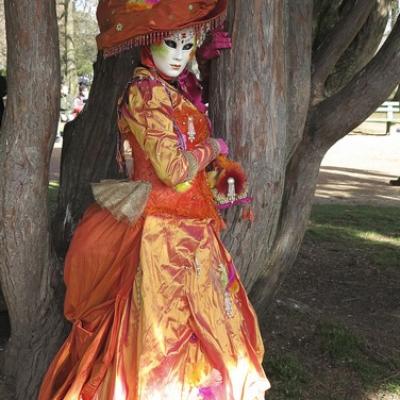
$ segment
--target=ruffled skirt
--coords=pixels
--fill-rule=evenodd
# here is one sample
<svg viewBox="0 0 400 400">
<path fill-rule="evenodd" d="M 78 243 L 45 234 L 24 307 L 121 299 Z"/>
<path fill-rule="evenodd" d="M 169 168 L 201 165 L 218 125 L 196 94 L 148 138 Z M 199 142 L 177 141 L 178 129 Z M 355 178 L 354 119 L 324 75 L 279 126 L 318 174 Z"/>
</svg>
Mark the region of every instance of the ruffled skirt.
<svg viewBox="0 0 400 400">
<path fill-rule="evenodd" d="M 73 325 L 69 336 L 51 364 L 42 385 L 38 400 L 262 400 L 269 384 L 261 365 L 264 349 L 256 317 L 228 253 L 215 232 L 212 221 L 166 216 L 144 216 L 133 226 L 117 221 L 106 211 L 94 205 L 86 213 L 75 233 L 65 262 L 65 280 L 67 288 L 65 303 L 65 315 Z"/>
</svg>

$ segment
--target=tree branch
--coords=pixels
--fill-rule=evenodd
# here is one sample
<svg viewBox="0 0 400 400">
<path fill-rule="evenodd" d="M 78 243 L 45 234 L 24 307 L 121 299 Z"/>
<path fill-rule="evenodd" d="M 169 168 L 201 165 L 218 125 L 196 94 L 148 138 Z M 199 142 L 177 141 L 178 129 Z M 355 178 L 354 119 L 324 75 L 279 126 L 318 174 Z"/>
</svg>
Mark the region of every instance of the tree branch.
<svg viewBox="0 0 400 400">
<path fill-rule="evenodd" d="M 357 0 L 351 11 L 337 23 L 333 31 L 326 37 L 324 41 L 315 53 L 313 64 L 312 85 L 313 103 L 315 104 L 323 99 L 324 85 L 330 73 L 344 52 L 352 42 L 366 21 L 377 0 Z"/>
<path fill-rule="evenodd" d="M 337 93 L 312 108 L 307 124 L 307 133 L 314 137 L 317 145 L 323 148 L 327 148 L 360 124 L 386 99 L 399 83 L 400 79 L 400 16 L 391 33 L 377 54 L 353 79 L 350 83 Z"/>
<path fill-rule="evenodd" d="M 311 76 L 312 32 L 313 4 L 313 0 L 292 1 L 288 0 L 286 3 L 287 16 L 286 31 L 286 67 L 288 72 L 287 83 L 287 96 L 288 108 L 292 111 L 288 113 L 287 132 L 287 142 L 286 147 L 287 157 L 288 161 L 302 138 L 303 129 L 306 122 L 306 118 L 310 100 Z"/>
<path fill-rule="evenodd" d="M 324 87 L 324 92 L 325 98 L 332 96 L 344 87 L 354 78 L 355 74 L 363 68 L 376 54 L 381 44 L 383 35 L 387 26 L 389 15 L 388 4 L 389 0 L 377 0 L 376 4 L 369 15 L 367 20 L 355 38 L 336 64 L 326 80 Z"/>
</svg>

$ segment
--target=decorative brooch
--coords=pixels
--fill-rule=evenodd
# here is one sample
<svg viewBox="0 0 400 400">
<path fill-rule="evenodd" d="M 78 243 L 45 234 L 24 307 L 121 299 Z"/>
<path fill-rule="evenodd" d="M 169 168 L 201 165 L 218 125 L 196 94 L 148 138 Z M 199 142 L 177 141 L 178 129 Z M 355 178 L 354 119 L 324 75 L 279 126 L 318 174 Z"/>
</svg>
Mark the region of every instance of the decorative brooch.
<svg viewBox="0 0 400 400">
<path fill-rule="evenodd" d="M 232 296 L 235 296 L 240 289 L 239 282 L 236 275 L 236 270 L 234 265 L 232 261 L 229 262 L 227 267 L 223 264 L 218 265 L 218 270 L 220 274 L 220 278 L 221 284 L 224 289 L 224 304 L 225 312 L 228 318 L 233 318 L 234 314 L 233 307 Z"/>
<path fill-rule="evenodd" d="M 248 191 L 247 178 L 240 164 L 229 159 L 225 156 L 219 155 L 213 164 L 213 169 L 208 172 L 208 183 L 213 194 L 214 199 L 217 204 L 218 209 L 222 210 L 237 205 L 244 205 L 252 202 L 252 198 L 248 196 Z"/>
</svg>

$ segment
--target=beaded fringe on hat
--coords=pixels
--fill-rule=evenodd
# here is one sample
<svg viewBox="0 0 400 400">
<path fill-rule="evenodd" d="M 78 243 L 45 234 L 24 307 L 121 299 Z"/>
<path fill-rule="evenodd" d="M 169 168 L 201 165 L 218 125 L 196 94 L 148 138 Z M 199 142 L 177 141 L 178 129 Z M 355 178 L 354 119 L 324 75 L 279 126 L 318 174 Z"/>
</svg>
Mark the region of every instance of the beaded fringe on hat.
<svg viewBox="0 0 400 400">
<path fill-rule="evenodd" d="M 226 16 L 226 12 L 218 16 L 205 22 L 199 22 L 191 26 L 182 28 L 176 30 L 157 32 L 153 32 L 143 35 L 136 36 L 122 43 L 112 47 L 103 50 L 103 54 L 104 58 L 108 58 L 114 56 L 138 46 L 148 46 L 154 43 L 161 42 L 163 38 L 167 37 L 171 35 L 175 32 L 185 29 L 191 28 L 200 36 L 199 45 L 203 42 L 207 33 L 208 32 L 218 27 L 225 20 Z"/>
</svg>

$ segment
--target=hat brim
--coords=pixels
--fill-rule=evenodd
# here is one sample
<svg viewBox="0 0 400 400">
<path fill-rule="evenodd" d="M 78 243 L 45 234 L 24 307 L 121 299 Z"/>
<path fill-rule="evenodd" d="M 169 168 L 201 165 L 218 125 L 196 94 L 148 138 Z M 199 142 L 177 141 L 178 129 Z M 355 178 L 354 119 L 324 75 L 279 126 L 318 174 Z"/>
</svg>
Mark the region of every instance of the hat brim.
<svg viewBox="0 0 400 400">
<path fill-rule="evenodd" d="M 142 46 L 160 42 L 163 38 L 183 29 L 192 28 L 198 33 L 204 33 L 220 25 L 226 18 L 227 0 L 214 0 L 214 6 L 207 8 L 200 3 L 206 3 L 201 1 L 188 4 L 198 8 L 188 10 L 177 7 L 178 0 L 174 2 L 173 7 L 170 2 L 161 3 L 152 9 L 139 12 L 131 12 L 125 9 L 119 10 L 119 13 L 113 13 L 112 21 L 107 20 L 109 26 L 103 26 L 104 30 L 97 36 L 98 49 L 103 51 L 103 56 L 107 58 L 128 50 L 136 46 Z M 101 11 L 98 10 L 99 25 L 101 26 Z M 187 4 L 187 1 L 180 2 Z"/>
</svg>

